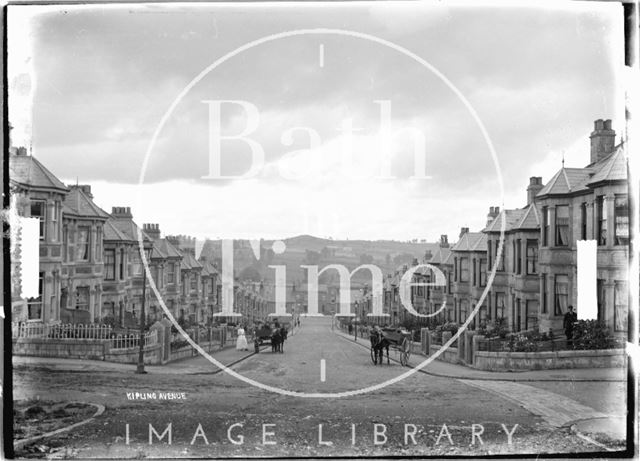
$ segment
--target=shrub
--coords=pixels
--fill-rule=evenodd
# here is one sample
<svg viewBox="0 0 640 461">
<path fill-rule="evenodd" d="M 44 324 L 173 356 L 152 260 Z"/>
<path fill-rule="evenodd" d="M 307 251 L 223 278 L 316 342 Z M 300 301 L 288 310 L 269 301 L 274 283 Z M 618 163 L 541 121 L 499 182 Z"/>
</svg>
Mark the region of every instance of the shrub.
<svg viewBox="0 0 640 461">
<path fill-rule="evenodd" d="M 536 352 L 539 347 L 538 341 L 529 337 L 524 334 L 513 334 L 509 336 L 509 351 L 514 352 Z"/>
<path fill-rule="evenodd" d="M 579 320 L 574 326 L 572 338 L 573 348 L 582 350 L 607 349 L 614 347 L 615 343 L 614 339 L 611 335 L 607 326 L 603 322 L 595 320 Z"/>
<path fill-rule="evenodd" d="M 179 349 L 188 345 L 190 344 L 184 339 L 177 338 L 172 341 L 171 340 L 170 346 L 172 350 Z"/>
</svg>

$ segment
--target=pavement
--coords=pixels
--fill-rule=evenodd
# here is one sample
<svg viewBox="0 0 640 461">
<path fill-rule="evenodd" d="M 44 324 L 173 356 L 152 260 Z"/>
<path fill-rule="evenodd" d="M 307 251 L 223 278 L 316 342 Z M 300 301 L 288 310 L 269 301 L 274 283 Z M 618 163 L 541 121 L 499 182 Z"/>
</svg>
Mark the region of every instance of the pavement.
<svg viewBox="0 0 640 461">
<path fill-rule="evenodd" d="M 604 438 L 607 442 L 620 442 L 626 440 L 626 415 L 618 414 L 605 414 L 587 405 L 582 404 L 566 396 L 527 384 L 550 382 L 585 383 L 627 383 L 627 370 L 622 368 L 554 369 L 523 371 L 508 371 L 500 372 L 480 370 L 457 364 L 434 360 L 420 371 L 429 375 L 460 380 L 471 386 L 496 394 L 507 400 L 513 401 L 534 414 L 541 416 L 549 426 L 557 428 L 568 425 L 578 436 L 607 451 L 613 451 L 608 445 L 595 440 Z M 411 354 L 409 365 L 415 367 L 428 358 L 424 355 Z M 353 336 L 335 328 L 334 333 L 346 341 L 355 342 Z M 369 341 L 364 338 L 358 338 L 357 343 L 369 349 Z M 389 354 L 393 361 L 393 351 Z"/>
<path fill-rule="evenodd" d="M 530 412 L 540 416 L 552 427 L 570 426 L 579 436 L 589 439 L 590 434 L 605 434 L 608 439 L 618 441 L 626 439 L 625 415 L 604 413 L 596 410 L 590 406 L 568 397 L 541 387 L 546 382 L 597 383 L 603 383 L 602 386 L 626 382 L 627 370 L 622 368 L 572 369 L 557 369 L 511 372 L 497 372 L 478 370 L 464 366 L 435 360 L 420 371 L 429 375 L 459 380 L 470 386 L 499 395 L 503 398 L 517 403 Z M 91 360 L 14 356 L 12 365 L 16 368 L 33 368 L 56 371 L 77 372 L 135 372 L 136 365 Z M 160 366 L 144 366 L 148 374 L 182 375 L 211 374 L 221 371 L 205 358 L 197 355 L 192 358 L 185 359 Z M 229 367 L 254 355 L 253 351 L 237 351 L 232 345 L 212 352 L 211 356 L 225 365 Z M 416 366 L 427 358 L 423 355 L 412 354 L 410 361 L 410 366 Z M 343 341 L 354 343 L 353 337 L 337 329 L 333 332 Z M 358 338 L 357 344 L 364 348 L 369 348 L 368 339 Z M 395 354 L 390 352 L 392 359 Z"/>
</svg>

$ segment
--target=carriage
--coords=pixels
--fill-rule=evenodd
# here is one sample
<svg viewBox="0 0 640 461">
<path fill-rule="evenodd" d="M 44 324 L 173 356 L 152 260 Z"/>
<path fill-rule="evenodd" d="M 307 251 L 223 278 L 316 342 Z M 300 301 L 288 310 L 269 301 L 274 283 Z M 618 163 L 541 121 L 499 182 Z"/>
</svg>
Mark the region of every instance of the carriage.
<svg viewBox="0 0 640 461">
<path fill-rule="evenodd" d="M 271 344 L 271 338 L 273 330 L 273 326 L 268 324 L 263 324 L 260 328 L 256 329 L 255 334 L 255 339 L 258 343 L 260 345 L 267 343 Z"/>
<path fill-rule="evenodd" d="M 389 364 L 389 349 L 396 350 L 400 356 L 400 362 L 403 367 L 408 365 L 411 352 L 411 333 L 401 328 L 383 328 L 378 330 L 372 330 L 370 335 L 371 345 L 370 350 L 371 358 L 374 364 L 378 364 L 378 356 L 380 359 L 380 363 L 382 363 L 383 353 L 383 349 L 387 349 L 387 361 Z"/>
</svg>

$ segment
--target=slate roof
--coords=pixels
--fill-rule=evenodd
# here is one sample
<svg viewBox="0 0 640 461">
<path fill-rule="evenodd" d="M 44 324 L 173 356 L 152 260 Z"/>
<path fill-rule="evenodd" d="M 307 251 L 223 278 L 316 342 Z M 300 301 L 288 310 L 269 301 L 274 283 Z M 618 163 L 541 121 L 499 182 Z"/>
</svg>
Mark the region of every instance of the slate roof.
<svg viewBox="0 0 640 461">
<path fill-rule="evenodd" d="M 438 247 L 435 251 L 435 252 L 432 256 L 429 261 L 430 264 L 441 264 L 448 257 L 451 252 L 451 251 L 450 247 Z"/>
<path fill-rule="evenodd" d="M 9 160 L 9 175 L 11 181 L 21 185 L 37 188 L 54 189 L 64 193 L 70 191 L 62 182 L 41 163 L 37 159 L 32 156 L 26 155 L 10 155 Z"/>
<path fill-rule="evenodd" d="M 626 158 L 622 144 L 621 144 L 610 154 L 599 161 L 584 168 L 561 168 L 542 189 L 538 192 L 537 196 L 564 194 L 588 190 L 590 185 L 605 181 L 612 181 L 627 180 L 627 165 Z"/>
<path fill-rule="evenodd" d="M 513 227 L 514 230 L 539 229 L 541 224 L 541 216 L 534 202 L 522 210 L 523 212 L 521 217 L 518 221 Z"/>
<path fill-rule="evenodd" d="M 523 209 L 506 210 L 502 209 L 499 213 L 497 217 L 493 219 L 494 220 L 481 231 L 484 232 L 501 232 L 502 220 L 505 219 L 505 232 L 512 230 L 514 226 L 522 217 L 524 213 Z"/>
<path fill-rule="evenodd" d="M 95 204 L 91 198 L 82 189 L 75 187 L 71 187 L 69 192 L 65 197 L 63 203 L 63 212 L 64 214 L 76 217 L 84 217 L 102 219 L 106 220 L 110 218 L 110 215 Z"/>
<path fill-rule="evenodd" d="M 109 218 L 105 223 L 103 227 L 103 241 L 117 241 L 132 242 L 135 240 L 130 239 L 117 229 L 114 223 L 112 218 Z"/>
<path fill-rule="evenodd" d="M 201 263 L 203 268 L 202 272 L 202 276 L 208 276 L 216 274 L 218 274 L 218 272 L 213 263 L 209 261 L 204 261 L 202 262 Z"/>
<path fill-rule="evenodd" d="M 115 228 L 123 234 L 127 238 L 137 243 L 138 239 L 138 231 L 139 227 L 129 218 L 116 218 L 112 216 L 110 220 Z M 142 235 L 143 241 L 149 242 L 153 240 L 142 230 Z"/>
<path fill-rule="evenodd" d="M 587 184 L 591 184 L 604 181 L 627 180 L 627 162 L 621 145 L 614 152 L 594 165 L 595 172 L 588 181 Z"/>
<path fill-rule="evenodd" d="M 460 239 L 451 249 L 451 251 L 470 251 L 487 252 L 487 235 L 482 232 L 467 232 L 462 235 Z"/>
<path fill-rule="evenodd" d="M 202 269 L 202 264 L 197 261 L 193 255 L 189 252 L 183 252 L 182 255 L 183 257 L 181 261 L 181 269 L 187 269 L 185 270 L 196 269 Z"/>
<path fill-rule="evenodd" d="M 164 238 L 154 240 L 154 248 L 158 248 L 159 252 L 163 253 L 165 258 L 182 258 L 183 256 L 176 247 L 172 244 L 165 238 Z"/>
<path fill-rule="evenodd" d="M 560 195 L 587 189 L 586 183 L 593 171 L 591 168 L 565 168 L 563 167 L 556 173 L 544 187 L 540 190 L 536 196 L 553 195 Z"/>
</svg>

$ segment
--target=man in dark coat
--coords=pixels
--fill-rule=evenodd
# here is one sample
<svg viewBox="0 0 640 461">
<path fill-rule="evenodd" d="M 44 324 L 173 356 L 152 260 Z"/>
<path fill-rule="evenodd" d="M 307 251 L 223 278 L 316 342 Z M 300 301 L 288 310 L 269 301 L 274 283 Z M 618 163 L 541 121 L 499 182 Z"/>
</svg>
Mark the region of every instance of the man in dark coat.
<svg viewBox="0 0 640 461">
<path fill-rule="evenodd" d="M 568 308 L 568 312 L 564 314 L 563 326 L 566 336 L 568 345 L 571 346 L 573 345 L 572 339 L 573 333 L 574 325 L 577 321 L 577 314 L 574 310 L 573 306 L 569 305 Z"/>
</svg>

